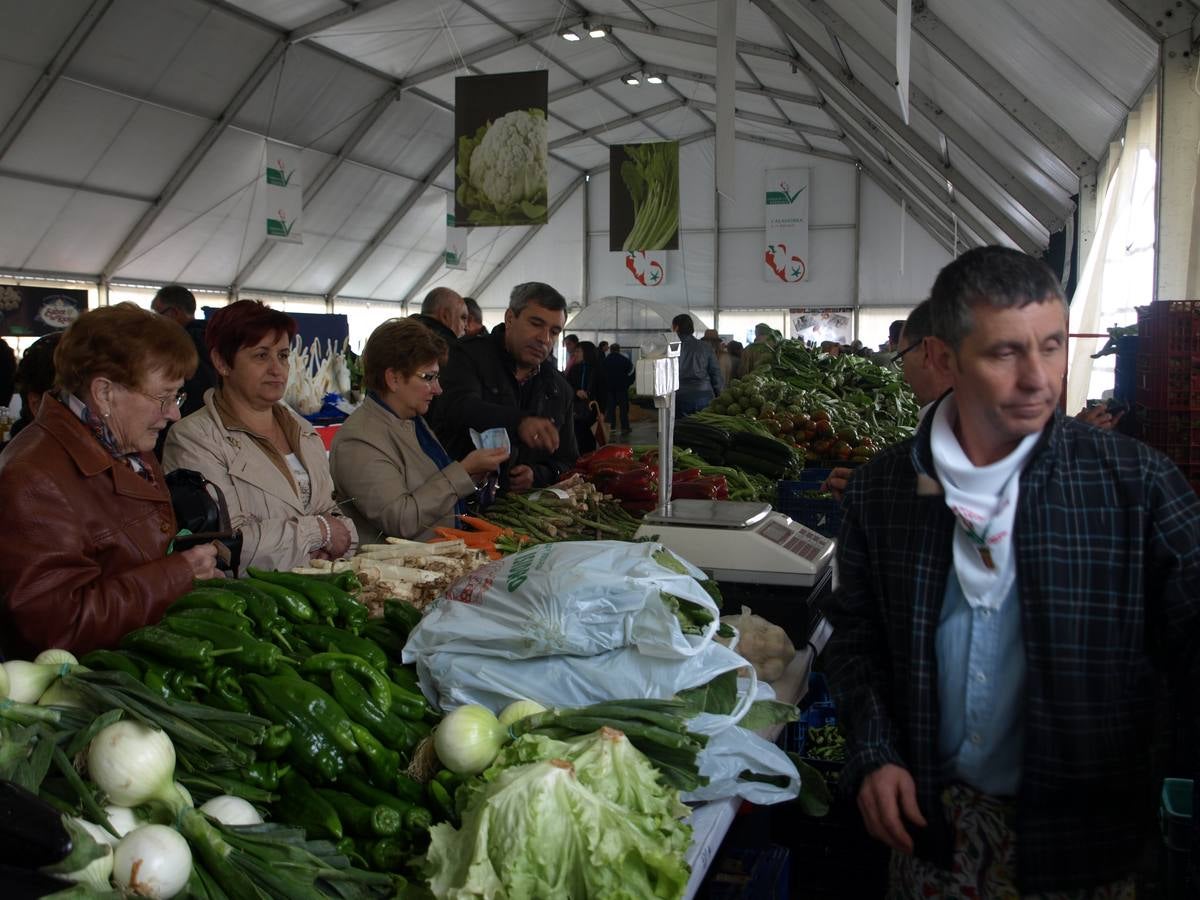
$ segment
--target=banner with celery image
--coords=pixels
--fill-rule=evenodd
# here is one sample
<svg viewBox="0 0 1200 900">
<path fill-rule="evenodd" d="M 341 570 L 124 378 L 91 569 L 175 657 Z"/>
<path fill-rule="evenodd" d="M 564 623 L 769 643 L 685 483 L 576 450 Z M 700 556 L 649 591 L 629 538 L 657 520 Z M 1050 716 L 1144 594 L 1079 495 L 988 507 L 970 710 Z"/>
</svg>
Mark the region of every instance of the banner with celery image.
<svg viewBox="0 0 1200 900">
<path fill-rule="evenodd" d="M 610 147 L 610 251 L 655 251 L 679 249 L 679 214 L 680 204 L 679 145 L 677 141 L 616 145 Z"/>
<path fill-rule="evenodd" d="M 546 224 L 548 204 L 548 139 L 547 132 L 548 70 L 455 78 L 455 222 L 457 227 Z"/>
</svg>

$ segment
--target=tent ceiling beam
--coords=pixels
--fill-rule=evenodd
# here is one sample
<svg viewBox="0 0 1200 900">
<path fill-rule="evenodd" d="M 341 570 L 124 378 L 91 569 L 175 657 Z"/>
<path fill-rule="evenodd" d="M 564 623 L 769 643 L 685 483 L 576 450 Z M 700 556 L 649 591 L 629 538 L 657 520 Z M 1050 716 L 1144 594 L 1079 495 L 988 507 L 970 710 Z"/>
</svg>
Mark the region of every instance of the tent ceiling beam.
<svg viewBox="0 0 1200 900">
<path fill-rule="evenodd" d="M 768 146 L 799 154 L 821 158 L 852 165 L 860 162 L 855 156 L 815 148 L 810 145 L 794 144 L 779 139 L 771 138 L 742 131 L 735 131 L 735 138 L 741 141 Z"/>
<path fill-rule="evenodd" d="M 837 140 L 842 140 L 843 132 L 838 129 L 830 129 L 795 121 L 785 117 L 777 117 L 741 109 L 735 108 L 735 117 L 744 121 L 775 126 L 792 130 L 801 134 Z M 715 113 L 717 104 L 691 99 L 688 103 L 700 109 Z"/>
<path fill-rule="evenodd" d="M 772 0 L 749 0 L 758 7 L 823 70 L 830 73 L 830 79 L 825 78 L 818 69 L 797 55 L 791 58 L 816 84 L 829 103 L 847 111 L 854 107 L 854 103 L 834 100 L 839 95 L 833 84 L 863 106 L 897 138 L 889 140 L 892 156 L 902 146 L 907 153 L 920 159 L 943 179 L 953 181 L 956 188 L 1021 249 L 1036 254 L 1044 250 L 1044 239 L 1031 233 L 1000 208 L 967 177 L 953 167 L 943 167 L 937 148 L 931 146 L 870 90 L 859 82 L 839 76 L 837 63 L 799 24 L 781 11 Z M 872 130 L 878 131 L 879 127 L 872 124 Z"/>
<path fill-rule="evenodd" d="M 1089 153 L 1080 146 L 1060 124 L 1042 110 L 931 11 L 927 9 L 913 14 L 912 27 L 928 44 L 1067 167 L 1081 176 L 1095 170 L 1097 162 Z M 897 0 L 880 0 L 886 7 L 895 12 Z"/>
<path fill-rule="evenodd" d="M 172 175 L 155 201 L 128 233 L 102 271 L 103 281 L 109 281 L 139 241 L 147 232 L 220 137 L 277 63 L 282 59 L 289 45 L 282 37 L 267 52 L 218 117 Z"/>
<path fill-rule="evenodd" d="M 682 147 L 714 136 L 715 131 L 711 125 L 706 129 L 678 139 L 678 144 Z M 587 171 L 586 176 L 590 177 L 608 172 L 610 168 L 610 163 L 606 162 Z"/>
<path fill-rule="evenodd" d="M 735 54 L 736 59 L 750 77 L 757 88 L 763 91 L 763 95 L 767 97 L 771 106 L 781 119 L 790 120 L 790 118 L 777 97 L 773 96 L 771 92 L 767 91 L 749 62 L 740 54 Z M 811 143 L 802 131 L 795 130 L 795 134 L 804 145 L 811 147 Z M 738 85 L 735 81 L 735 95 Z"/>
<path fill-rule="evenodd" d="M 1053 199 L 1042 191 L 1035 191 L 991 153 L 968 129 L 963 127 L 913 81 L 909 82 L 909 95 L 912 108 L 966 152 L 969 158 L 994 180 L 996 185 L 1019 211 L 1052 232 L 1058 229 L 1074 209 L 1069 201 Z M 809 0 L 804 8 L 819 21 L 833 30 L 844 43 L 878 75 L 889 83 L 895 82 L 895 67 L 865 38 L 824 0 Z M 1054 185 L 1051 178 L 1039 170 L 1043 184 Z M 897 118 L 904 130 L 916 132 Z M 860 83 L 859 88 L 870 90 Z"/>
<path fill-rule="evenodd" d="M 479 297 L 487 288 L 507 267 L 533 238 L 546 225 L 532 225 L 527 228 L 526 232 L 514 245 L 497 264 L 488 275 L 474 285 L 469 296 Z M 547 211 L 547 223 L 563 204 L 581 187 L 587 184 L 587 175 L 580 175 L 571 182 L 553 201 Z"/>
<path fill-rule="evenodd" d="M 326 302 L 333 301 L 341 291 L 424 194 L 427 189 L 454 158 L 454 147 L 450 146 L 427 172 L 420 182 L 412 186 L 401 203 L 381 226 L 345 270 L 338 277 L 325 295 Z"/>
<path fill-rule="evenodd" d="M 64 190 L 114 198 L 144 204 L 154 203 L 155 197 L 114 189 L 97 186 L 85 185 L 43 175 L 0 169 L 0 178 L 8 178 L 19 181 L 30 182 Z"/>
<path fill-rule="evenodd" d="M 615 31 L 629 31 L 663 39 L 709 47 L 716 47 L 716 35 L 671 27 L 647 24 L 639 21 L 607 16 L 597 16 L 589 19 L 592 24 L 603 25 Z M 785 51 L 760 44 L 739 39 L 736 44 L 738 52 L 753 57 L 759 57 L 791 64 L 794 60 L 793 55 Z"/>
<path fill-rule="evenodd" d="M 785 100 L 796 104 L 818 108 L 822 107 L 823 101 L 817 96 L 768 87 L 748 81 L 737 81 L 734 88 L 738 92 Z M 650 71 L 658 72 L 672 78 L 696 82 L 715 87 L 716 81 L 715 75 L 685 69 L 646 60 L 645 64 Z M 619 71 L 626 72 L 629 67 L 627 66 Z"/>
<path fill-rule="evenodd" d="M 327 161 L 313 179 L 304 186 L 302 197 L 302 207 L 310 204 L 342 163 L 346 161 L 365 136 L 397 99 L 400 88 L 393 86 L 377 99 L 368 112 L 363 116 L 334 156 Z M 277 243 L 264 238 L 252 256 L 236 275 L 230 289 L 230 294 L 236 296 L 242 285 L 265 259 Z"/>
<path fill-rule="evenodd" d="M 608 121 L 592 127 L 566 135 L 549 142 L 549 148 L 554 149 L 622 127 L 689 105 L 691 101 L 675 99 L 664 102 L 643 111 L 635 112 L 620 118 Z"/>
<path fill-rule="evenodd" d="M 401 299 L 400 303 L 403 311 L 407 312 L 408 306 L 426 286 L 444 265 L 446 255 L 442 252 L 435 255 L 429 264 Z"/>
<path fill-rule="evenodd" d="M 1175 3 L 1169 3 L 1164 0 L 1108 0 L 1109 4 L 1116 9 L 1153 39 L 1160 42 L 1168 37 L 1190 28 L 1192 18 L 1200 9 L 1200 5 L 1193 0 L 1181 0 Z"/>
<path fill-rule="evenodd" d="M 111 5 L 113 0 L 94 0 L 77 23 L 0 132 L 0 159 L 4 156 L 42 103 L 79 48 Z"/>
<path fill-rule="evenodd" d="M 292 30 L 289 34 L 289 40 L 293 43 L 301 42 L 317 35 L 335 26 L 346 23 L 383 7 L 394 4 L 398 0 L 359 0 L 344 9 L 318 17 Z"/>
</svg>

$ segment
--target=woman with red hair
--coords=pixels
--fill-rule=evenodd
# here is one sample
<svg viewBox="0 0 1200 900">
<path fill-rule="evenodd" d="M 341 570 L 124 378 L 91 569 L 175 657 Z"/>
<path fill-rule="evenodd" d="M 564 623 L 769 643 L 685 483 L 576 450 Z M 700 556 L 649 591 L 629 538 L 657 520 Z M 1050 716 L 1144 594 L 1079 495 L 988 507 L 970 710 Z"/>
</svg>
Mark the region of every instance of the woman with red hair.
<svg viewBox="0 0 1200 900">
<path fill-rule="evenodd" d="M 333 485 L 323 443 L 310 424 L 281 402 L 288 379 L 290 344 L 297 330 L 293 318 L 258 301 L 242 300 L 225 307 L 209 318 L 205 338 L 220 384 L 206 393 L 204 406 L 171 428 L 164 449 L 164 468 L 168 471 L 183 468 L 200 472 L 223 491 L 234 527 L 243 535 L 242 565 L 268 569 L 286 569 L 305 564 L 312 557 L 331 559 L 350 555 L 358 540 L 352 521 L 341 515 L 333 499 Z"/>
</svg>

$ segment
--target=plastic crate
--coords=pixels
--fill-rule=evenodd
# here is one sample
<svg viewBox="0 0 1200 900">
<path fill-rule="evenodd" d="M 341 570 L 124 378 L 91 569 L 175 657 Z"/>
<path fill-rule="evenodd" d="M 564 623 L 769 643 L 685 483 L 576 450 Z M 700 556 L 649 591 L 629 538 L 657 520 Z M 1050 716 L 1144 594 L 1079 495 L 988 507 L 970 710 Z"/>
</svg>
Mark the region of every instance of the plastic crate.
<svg viewBox="0 0 1200 900">
<path fill-rule="evenodd" d="M 773 844 L 763 847 L 736 847 L 723 849 L 706 878 L 703 896 L 711 900 L 788 900 L 790 893 L 791 852 L 785 847 Z"/>
<path fill-rule="evenodd" d="M 798 479 L 781 481 L 777 484 L 777 500 L 775 509 L 793 520 L 827 537 L 837 537 L 842 517 L 840 502 L 832 499 L 821 499 L 804 496 L 809 492 L 818 490 L 830 473 L 832 468 L 809 468 L 805 467 Z"/>
<path fill-rule="evenodd" d="M 1163 782 L 1160 813 L 1163 835 L 1167 850 L 1167 883 L 1169 900 L 1180 900 L 1196 896 L 1195 889 L 1200 886 L 1194 883 L 1189 887 L 1189 857 L 1191 849 L 1191 826 L 1193 815 L 1193 781 L 1189 779 L 1167 778 Z"/>
<path fill-rule="evenodd" d="M 1135 378 L 1135 401 L 1150 410 L 1183 412 L 1200 409 L 1200 355 L 1153 355 L 1143 354 L 1138 357 Z"/>
<path fill-rule="evenodd" d="M 809 674 L 808 690 L 801 701 L 801 715 L 799 720 L 788 724 L 781 733 L 780 746 L 786 752 L 794 753 L 822 774 L 828 783 L 835 783 L 844 766 L 843 762 L 813 758 L 806 755 L 807 737 L 809 730 L 831 724 L 835 724 L 838 720 L 835 706 L 832 701 L 824 675 L 818 672 Z"/>
<path fill-rule="evenodd" d="M 1145 307 L 1139 307 L 1137 311 L 1138 321 L 1139 352 L 1148 356 L 1200 354 L 1200 301 L 1192 300 L 1156 301 Z"/>
<path fill-rule="evenodd" d="M 1164 453 L 1190 477 L 1193 470 L 1200 470 L 1200 416 L 1189 416 L 1177 411 L 1157 410 L 1139 406 L 1137 412 L 1142 440 L 1150 446 Z"/>
</svg>

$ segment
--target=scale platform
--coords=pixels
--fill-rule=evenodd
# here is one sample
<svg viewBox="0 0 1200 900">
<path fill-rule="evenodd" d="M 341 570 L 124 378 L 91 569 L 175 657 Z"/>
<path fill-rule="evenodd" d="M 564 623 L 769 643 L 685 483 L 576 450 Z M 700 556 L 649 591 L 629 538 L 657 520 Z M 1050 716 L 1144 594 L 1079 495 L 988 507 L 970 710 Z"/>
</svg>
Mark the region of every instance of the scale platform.
<svg viewBox="0 0 1200 900">
<path fill-rule="evenodd" d="M 812 586 L 823 576 L 833 557 L 835 542 L 775 511 L 766 503 L 699 500 L 678 500 L 645 516 L 635 537 L 652 537 L 688 561 L 710 573 L 714 580 L 757 584 Z"/>
</svg>

